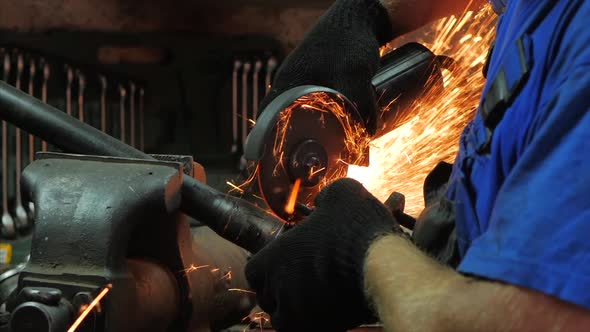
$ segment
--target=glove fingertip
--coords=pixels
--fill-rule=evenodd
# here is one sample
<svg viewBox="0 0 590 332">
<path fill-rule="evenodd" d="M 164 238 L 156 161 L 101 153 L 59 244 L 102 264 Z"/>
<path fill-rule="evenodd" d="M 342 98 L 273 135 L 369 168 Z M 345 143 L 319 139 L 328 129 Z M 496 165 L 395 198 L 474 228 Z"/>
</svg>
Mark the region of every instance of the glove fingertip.
<svg viewBox="0 0 590 332">
<path fill-rule="evenodd" d="M 395 211 L 399 211 L 403 212 L 405 208 L 405 196 L 402 194 L 398 192 L 393 192 L 389 197 L 384 204 L 387 207 L 393 212 Z"/>
</svg>

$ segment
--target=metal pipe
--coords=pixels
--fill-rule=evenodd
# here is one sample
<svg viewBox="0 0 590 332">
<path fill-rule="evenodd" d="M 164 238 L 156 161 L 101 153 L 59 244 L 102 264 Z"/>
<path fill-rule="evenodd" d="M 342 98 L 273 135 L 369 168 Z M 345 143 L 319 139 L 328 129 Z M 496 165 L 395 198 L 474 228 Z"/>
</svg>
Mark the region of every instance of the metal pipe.
<svg viewBox="0 0 590 332">
<path fill-rule="evenodd" d="M 66 152 L 73 153 L 154 160 L 152 157 L 52 107 L 22 92 L 7 84 L 0 82 L 0 118 L 23 128 L 41 138 L 46 140 Z M 188 176 L 184 176 L 182 191 L 181 211 L 208 226 L 223 237 L 241 247 L 252 252 L 258 251 L 282 232 L 284 223 L 273 215 L 244 200 L 229 196 L 210 187 Z"/>
</svg>

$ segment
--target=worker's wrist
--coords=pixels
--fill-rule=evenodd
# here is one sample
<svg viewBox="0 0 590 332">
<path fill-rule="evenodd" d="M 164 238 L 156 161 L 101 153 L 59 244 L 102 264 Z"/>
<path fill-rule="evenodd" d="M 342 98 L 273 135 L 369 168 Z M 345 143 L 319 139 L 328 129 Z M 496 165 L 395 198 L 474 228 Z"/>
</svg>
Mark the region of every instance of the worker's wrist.
<svg viewBox="0 0 590 332">
<path fill-rule="evenodd" d="M 441 330 L 439 324 L 449 315 L 441 314 L 440 309 L 446 306 L 449 298 L 464 286 L 466 278 L 454 271 L 440 264 L 420 251 L 409 239 L 396 234 L 382 237 L 373 242 L 368 251 L 364 266 L 365 297 L 374 312 L 379 315 L 383 324 L 390 329 L 403 331 L 412 329 L 413 324 L 417 318 L 429 317 L 422 323 L 425 331 Z"/>
<path fill-rule="evenodd" d="M 385 251 L 390 251 L 392 247 L 394 247 L 403 242 L 409 242 L 409 240 L 401 234 L 395 233 L 390 233 L 376 238 L 368 248 L 363 265 L 363 288 L 368 302 L 372 304 L 374 303 L 374 295 L 376 287 L 376 283 L 379 279 L 380 271 L 383 267 L 381 262 L 383 258 L 379 253 Z"/>
</svg>

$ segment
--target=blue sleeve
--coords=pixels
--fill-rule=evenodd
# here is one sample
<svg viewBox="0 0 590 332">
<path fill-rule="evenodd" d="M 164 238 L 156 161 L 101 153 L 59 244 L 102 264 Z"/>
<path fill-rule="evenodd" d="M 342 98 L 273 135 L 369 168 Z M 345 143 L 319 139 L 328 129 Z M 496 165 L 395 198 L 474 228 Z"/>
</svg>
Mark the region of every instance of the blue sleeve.
<svg viewBox="0 0 590 332">
<path fill-rule="evenodd" d="M 461 272 L 536 290 L 590 309 L 590 65 L 580 61 L 576 67 L 562 75 L 541 107 L 531 130 L 530 140 L 516 164 L 507 176 L 496 199 L 487 231 L 472 243 L 459 268 Z"/>
</svg>

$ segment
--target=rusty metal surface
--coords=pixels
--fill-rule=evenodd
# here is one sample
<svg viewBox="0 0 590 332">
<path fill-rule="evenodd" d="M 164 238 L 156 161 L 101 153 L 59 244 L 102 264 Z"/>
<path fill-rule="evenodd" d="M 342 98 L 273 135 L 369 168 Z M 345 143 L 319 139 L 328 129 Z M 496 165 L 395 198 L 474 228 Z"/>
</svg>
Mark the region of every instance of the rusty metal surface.
<svg viewBox="0 0 590 332">
<path fill-rule="evenodd" d="M 248 290 L 248 285 L 244 274 L 244 270 L 248 255 L 246 251 L 222 238 L 207 227 L 196 227 L 191 230 L 194 255 L 197 260 L 194 265 L 201 266 L 207 265 L 207 267 L 190 273 L 195 289 L 193 298 L 195 307 L 209 308 L 205 316 L 201 315 L 200 319 L 206 317 L 214 331 L 230 326 L 239 322 L 246 316 L 255 305 L 255 295 L 250 293 L 230 290 L 237 289 Z"/>
<path fill-rule="evenodd" d="M 152 261 L 136 259 L 127 259 L 127 266 L 134 280 L 133 285 L 135 289 L 136 301 L 136 307 L 131 310 L 124 310 L 132 317 L 128 317 L 130 325 L 136 326 L 138 331 L 166 331 L 170 328 L 177 317 L 179 310 L 180 298 L 180 294 L 176 280 L 173 274 L 164 266 Z"/>
</svg>

